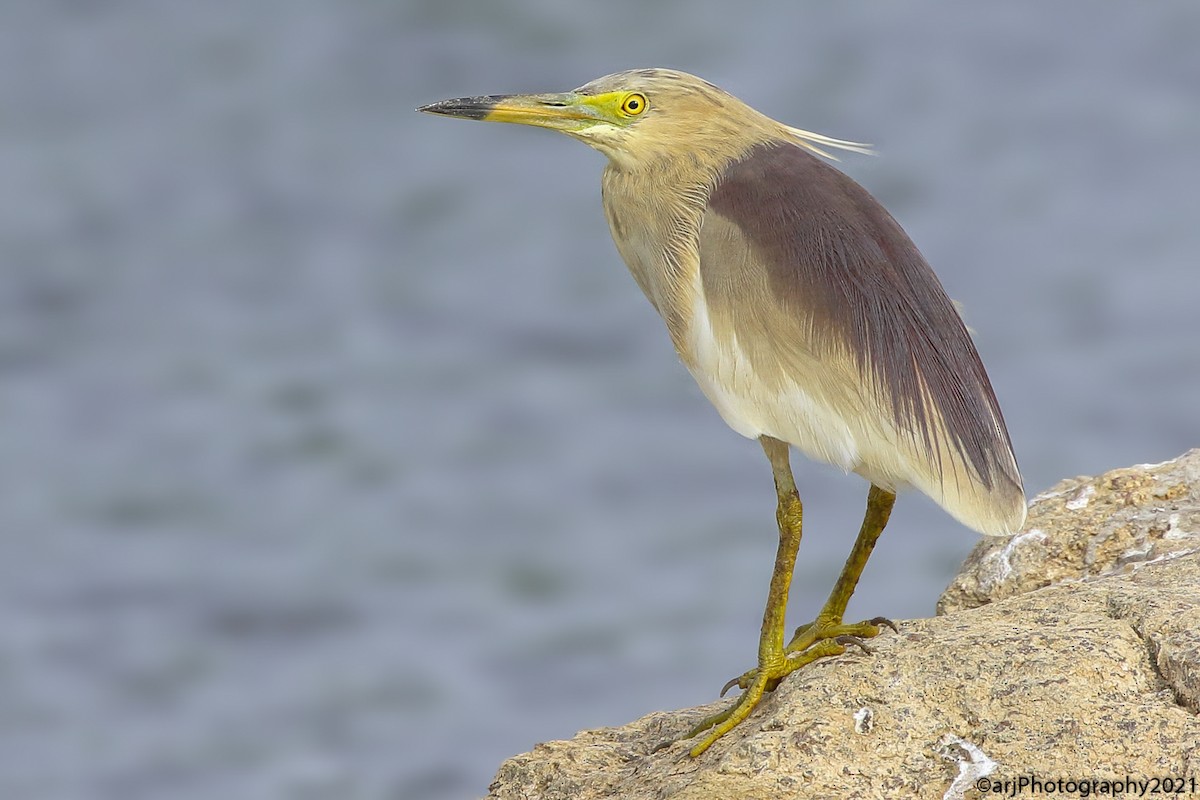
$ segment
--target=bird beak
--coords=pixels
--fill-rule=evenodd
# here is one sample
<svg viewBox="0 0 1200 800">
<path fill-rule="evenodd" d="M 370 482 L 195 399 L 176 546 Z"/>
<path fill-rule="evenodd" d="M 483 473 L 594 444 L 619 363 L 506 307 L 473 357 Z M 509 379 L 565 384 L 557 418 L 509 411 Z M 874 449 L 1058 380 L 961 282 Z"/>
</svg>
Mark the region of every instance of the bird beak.
<svg viewBox="0 0 1200 800">
<path fill-rule="evenodd" d="M 577 130 L 597 121 L 600 117 L 588 96 L 574 93 L 559 94 L 501 95 L 449 99 L 419 107 L 417 111 L 439 115 L 495 122 L 505 122 L 537 126 L 561 130 Z"/>
</svg>

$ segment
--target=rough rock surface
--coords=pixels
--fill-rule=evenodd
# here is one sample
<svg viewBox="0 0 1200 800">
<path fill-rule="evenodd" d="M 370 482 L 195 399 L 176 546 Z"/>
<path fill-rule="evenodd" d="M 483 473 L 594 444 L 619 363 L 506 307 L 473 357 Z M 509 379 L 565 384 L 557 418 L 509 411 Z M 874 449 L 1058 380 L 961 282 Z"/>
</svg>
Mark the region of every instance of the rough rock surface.
<svg viewBox="0 0 1200 800">
<path fill-rule="evenodd" d="M 569 741 L 549 742 L 503 763 L 489 792 L 497 800 L 588 800 L 598 798 L 705 800 L 808 798 L 942 798 L 1078 796 L 1082 793 L 1002 792 L 1003 783 L 1031 775 L 1046 780 L 1180 777 L 1200 779 L 1200 553 L 1174 546 L 1200 527 L 1196 512 L 1198 452 L 1167 464 L 1123 470 L 1092 480 L 1068 481 L 1035 501 L 1029 530 L 1041 530 L 1046 554 L 1037 570 L 1026 569 L 1021 549 L 1004 540 L 980 547 L 1009 547 L 1009 573 L 993 570 L 986 584 L 979 579 L 943 602 L 944 616 L 900 622 L 900 635 L 887 632 L 872 642 L 873 656 L 854 652 L 811 665 L 787 678 L 750 718 L 697 759 L 688 758 L 686 742 L 653 752 L 658 743 L 675 738 L 721 705 L 649 715 L 620 728 L 585 731 Z M 992 780 L 990 795 L 975 783 Z"/>
<path fill-rule="evenodd" d="M 1033 499 L 1024 531 L 1013 537 L 987 537 L 979 542 L 937 604 L 938 614 L 981 605 L 1057 583 L 1127 572 L 1146 563 L 1200 551 L 1200 448 L 1165 463 L 1113 470 L 1096 477 L 1083 477 L 1065 480 Z"/>
</svg>

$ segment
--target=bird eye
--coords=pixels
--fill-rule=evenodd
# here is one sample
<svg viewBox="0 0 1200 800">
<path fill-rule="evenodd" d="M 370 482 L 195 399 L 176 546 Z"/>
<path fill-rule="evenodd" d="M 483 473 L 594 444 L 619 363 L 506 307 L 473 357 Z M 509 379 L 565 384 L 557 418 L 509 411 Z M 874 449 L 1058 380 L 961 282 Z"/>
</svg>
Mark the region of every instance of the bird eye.
<svg viewBox="0 0 1200 800">
<path fill-rule="evenodd" d="M 624 99 L 621 105 L 621 109 L 626 115 L 635 116 L 642 114 L 647 106 L 646 98 L 641 94 L 636 93 L 628 96 Z"/>
</svg>

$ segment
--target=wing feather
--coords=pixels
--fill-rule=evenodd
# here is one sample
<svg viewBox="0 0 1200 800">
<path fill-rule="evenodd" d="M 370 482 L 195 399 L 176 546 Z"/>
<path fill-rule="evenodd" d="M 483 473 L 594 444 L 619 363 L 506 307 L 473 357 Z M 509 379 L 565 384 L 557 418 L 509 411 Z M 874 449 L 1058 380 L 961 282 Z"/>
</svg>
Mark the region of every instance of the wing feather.
<svg viewBox="0 0 1200 800">
<path fill-rule="evenodd" d="M 756 376 L 799 389 L 836 410 L 861 433 L 859 471 L 875 480 L 914 484 L 965 523 L 984 532 L 1003 534 L 1023 524 L 1025 505 L 1021 479 L 999 404 L 967 329 L 934 273 L 901 227 L 866 190 L 834 168 L 793 144 L 762 145 L 725 169 L 710 195 L 700 235 L 700 279 L 714 335 L 749 358 Z"/>
</svg>

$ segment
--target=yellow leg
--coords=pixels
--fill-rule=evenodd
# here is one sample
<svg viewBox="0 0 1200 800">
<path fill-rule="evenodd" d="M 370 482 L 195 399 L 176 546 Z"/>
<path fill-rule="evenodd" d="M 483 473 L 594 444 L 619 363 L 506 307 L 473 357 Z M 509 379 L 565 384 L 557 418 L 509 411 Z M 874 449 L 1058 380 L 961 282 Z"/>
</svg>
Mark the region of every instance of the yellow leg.
<svg viewBox="0 0 1200 800">
<path fill-rule="evenodd" d="M 843 624 L 844 613 L 874 547 L 889 519 L 895 500 L 894 493 L 872 485 L 869 491 L 866 513 L 856 541 L 825 605 L 813 622 L 797 628 L 786 649 L 790 653 L 804 650 L 818 640 L 847 635 L 868 638 L 879 634 L 879 625 L 886 625 L 896 630 L 894 623 L 882 617 L 850 625 Z"/>
<path fill-rule="evenodd" d="M 883 624 L 896 630 L 895 624 L 882 616 L 852 624 L 843 624 L 845 610 L 872 551 L 888 520 L 895 501 L 895 493 L 872 485 L 869 492 L 866 513 L 856 541 L 826 603 L 814 621 L 796 629 L 791 640 L 784 649 L 790 663 L 817 647 L 821 653 L 826 649 L 822 643 L 829 641 L 855 644 L 864 650 L 871 652 L 860 640 L 878 635 Z M 760 669 L 753 669 L 727 683 L 721 694 L 736 685 L 744 690 L 752 686 L 758 677 Z M 766 683 L 766 691 L 771 691 L 778 685 L 779 677 Z M 801 663 L 809 663 L 816 658 L 809 658 Z"/>
<path fill-rule="evenodd" d="M 711 732 L 689 752 L 694 757 L 702 753 L 715 741 L 747 717 L 758 703 L 771 682 L 775 683 L 790 671 L 784 648 L 785 615 L 790 585 L 801 536 L 803 510 L 790 468 L 787 443 L 765 436 L 759 440 L 772 466 L 778 499 L 777 518 L 780 538 L 760 635 L 757 670 L 744 687 L 745 691 L 731 709 L 705 720 L 686 736 L 691 737 L 711 728 Z"/>
<path fill-rule="evenodd" d="M 791 580 L 802 532 L 802 507 L 790 468 L 787 444 L 764 436 L 760 441 L 772 466 L 778 498 L 777 517 L 780 539 L 760 636 L 758 666 L 726 685 L 721 695 L 734 684 L 745 690 L 731 707 L 703 720 L 684 737 L 691 738 L 709 730 L 707 735 L 691 749 L 690 755 L 695 758 L 752 713 L 765 693 L 774 690 L 783 677 L 813 661 L 845 652 L 846 646 L 855 645 L 870 653 L 861 640 L 878 635 L 882 624 L 896 629 L 892 622 L 881 617 L 849 625 L 843 623 L 844 613 L 876 542 L 887 524 L 895 499 L 895 493 L 873 485 L 869 492 L 866 513 L 856 541 L 826 603 L 814 621 L 797 629 L 787 647 L 783 645 L 784 619 Z"/>
</svg>

